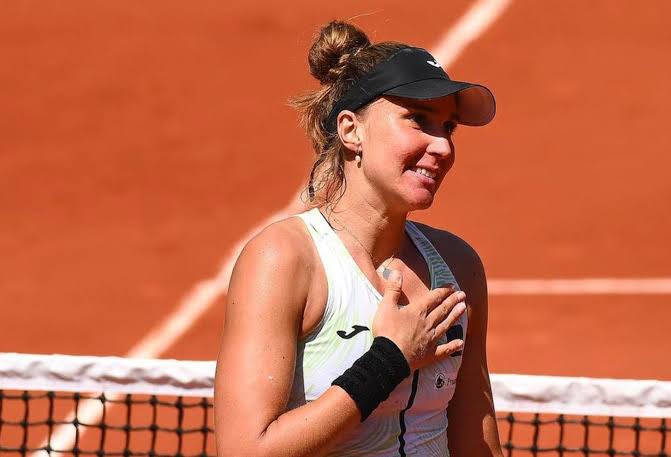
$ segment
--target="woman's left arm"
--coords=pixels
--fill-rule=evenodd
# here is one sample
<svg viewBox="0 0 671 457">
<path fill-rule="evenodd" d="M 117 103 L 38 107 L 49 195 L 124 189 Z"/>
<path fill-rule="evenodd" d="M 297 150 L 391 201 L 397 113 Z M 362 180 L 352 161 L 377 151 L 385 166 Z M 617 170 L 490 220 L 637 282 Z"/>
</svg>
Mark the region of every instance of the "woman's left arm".
<svg viewBox="0 0 671 457">
<path fill-rule="evenodd" d="M 488 307 L 486 278 L 483 265 L 477 253 L 464 241 L 458 238 L 450 241 L 451 248 L 444 255 L 445 259 L 454 258 L 454 271 L 461 288 L 466 294 L 468 318 L 468 326 L 461 366 L 458 374 L 456 390 L 448 408 L 448 441 L 451 457 L 503 457 L 499 439 L 487 364 L 486 343 Z M 455 259 L 455 251 L 460 254 Z"/>
</svg>

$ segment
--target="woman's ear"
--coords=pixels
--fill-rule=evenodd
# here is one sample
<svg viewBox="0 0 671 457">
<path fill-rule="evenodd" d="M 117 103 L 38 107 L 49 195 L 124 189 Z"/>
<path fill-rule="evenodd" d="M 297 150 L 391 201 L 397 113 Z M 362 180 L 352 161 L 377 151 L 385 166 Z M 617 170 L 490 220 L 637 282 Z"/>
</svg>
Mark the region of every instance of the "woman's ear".
<svg viewBox="0 0 671 457">
<path fill-rule="evenodd" d="M 359 148 L 361 143 L 359 133 L 361 125 L 355 113 L 348 110 L 343 110 L 338 114 L 337 121 L 337 128 L 339 137 L 343 145 L 351 152 L 356 152 Z"/>
</svg>

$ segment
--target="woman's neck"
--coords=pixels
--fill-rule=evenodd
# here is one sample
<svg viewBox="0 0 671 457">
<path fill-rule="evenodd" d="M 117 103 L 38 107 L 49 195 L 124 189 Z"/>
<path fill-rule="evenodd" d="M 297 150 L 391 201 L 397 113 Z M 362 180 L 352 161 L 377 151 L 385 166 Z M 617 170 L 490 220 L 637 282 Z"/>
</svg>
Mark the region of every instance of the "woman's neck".
<svg viewBox="0 0 671 457">
<path fill-rule="evenodd" d="M 354 189 L 349 189 L 333 207 L 325 207 L 321 209 L 334 229 L 353 239 L 354 243 L 358 243 L 367 253 L 376 267 L 385 260 L 397 254 L 404 239 L 404 230 L 407 213 L 394 212 L 370 202 L 361 195 L 354 195 Z"/>
</svg>

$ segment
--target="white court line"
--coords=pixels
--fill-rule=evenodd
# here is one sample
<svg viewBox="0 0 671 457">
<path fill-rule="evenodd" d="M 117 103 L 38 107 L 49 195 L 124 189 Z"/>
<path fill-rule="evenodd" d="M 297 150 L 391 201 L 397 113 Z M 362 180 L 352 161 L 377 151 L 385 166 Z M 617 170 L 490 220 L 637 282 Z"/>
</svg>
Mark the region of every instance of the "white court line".
<svg viewBox="0 0 671 457">
<path fill-rule="evenodd" d="M 190 293 L 182 300 L 176 309 L 154 328 L 124 356 L 129 357 L 142 357 L 149 358 L 158 357 L 163 353 L 189 329 L 209 308 L 216 300 L 227 292 L 233 266 L 240 252 L 249 239 L 269 224 L 301 211 L 302 205 L 297 194 L 286 207 L 270 216 L 246 233 L 231 250 L 229 254 L 224 260 L 216 276 L 196 284 Z M 460 53 L 463 48 L 471 42 L 504 11 L 510 0 L 480 0 L 469 9 L 443 38 L 434 54 L 444 67 L 450 65 Z M 51 448 L 59 450 L 72 449 L 76 438 L 74 426 L 60 426 L 54 430 L 50 440 Z M 89 424 L 99 423 L 103 413 L 102 406 L 95 402 L 82 405 L 77 413 L 77 419 L 81 422 Z M 32 457 L 45 457 L 47 452 L 34 452 Z M 74 417 L 74 410 L 65 421 L 71 421 Z M 85 428 L 79 431 L 80 440 L 85 431 Z M 455 44 L 444 43 L 447 40 L 454 40 Z M 43 442 L 40 447 L 45 447 L 48 442 Z"/>
<path fill-rule="evenodd" d="M 496 279 L 488 280 L 488 287 L 489 295 L 594 295 L 598 294 L 607 295 L 657 295 L 671 294 L 671 278 L 582 278 L 580 279 Z"/>
<path fill-rule="evenodd" d="M 475 3 L 455 25 L 445 33 L 431 53 L 444 68 L 450 66 L 460 55 L 465 50 L 467 46 L 481 35 L 492 25 L 509 6 L 513 0 L 480 0 Z"/>
</svg>

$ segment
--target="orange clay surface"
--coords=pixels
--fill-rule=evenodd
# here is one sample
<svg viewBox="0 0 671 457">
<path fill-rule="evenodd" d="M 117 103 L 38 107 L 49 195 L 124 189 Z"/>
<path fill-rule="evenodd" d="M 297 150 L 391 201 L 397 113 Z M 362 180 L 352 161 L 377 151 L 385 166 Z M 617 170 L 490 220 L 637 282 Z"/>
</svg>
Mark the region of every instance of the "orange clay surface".
<svg viewBox="0 0 671 457">
<path fill-rule="evenodd" d="M 8 0 L 0 17 L 0 207 L 3 216 L 0 225 L 0 351 L 108 355 L 123 355 L 167 314 L 198 281 L 211 277 L 238 238 L 272 212 L 284 206 L 304 182 L 311 162 L 311 151 L 286 98 L 316 85 L 307 72 L 306 55 L 314 30 L 330 19 L 370 13 L 355 20 L 376 40 L 395 39 L 431 49 L 468 7 L 467 1 L 442 1 L 423 9 L 408 1 L 268 2 L 89 1 L 45 2 Z M 498 99 L 496 122 L 483 129 L 460 128 L 456 135 L 458 160 L 432 208 L 412 217 L 460 234 L 478 250 L 491 278 L 671 277 L 671 204 L 669 119 L 671 68 L 671 3 L 661 0 L 637 4 L 627 1 L 516 1 L 448 70 L 453 77 L 487 83 Z M 669 330 L 670 295 L 595 296 L 494 296 L 490 298 L 489 359 L 492 372 L 671 379 Z M 163 357 L 214 359 L 218 350 L 224 303 L 221 299 Z"/>
</svg>

